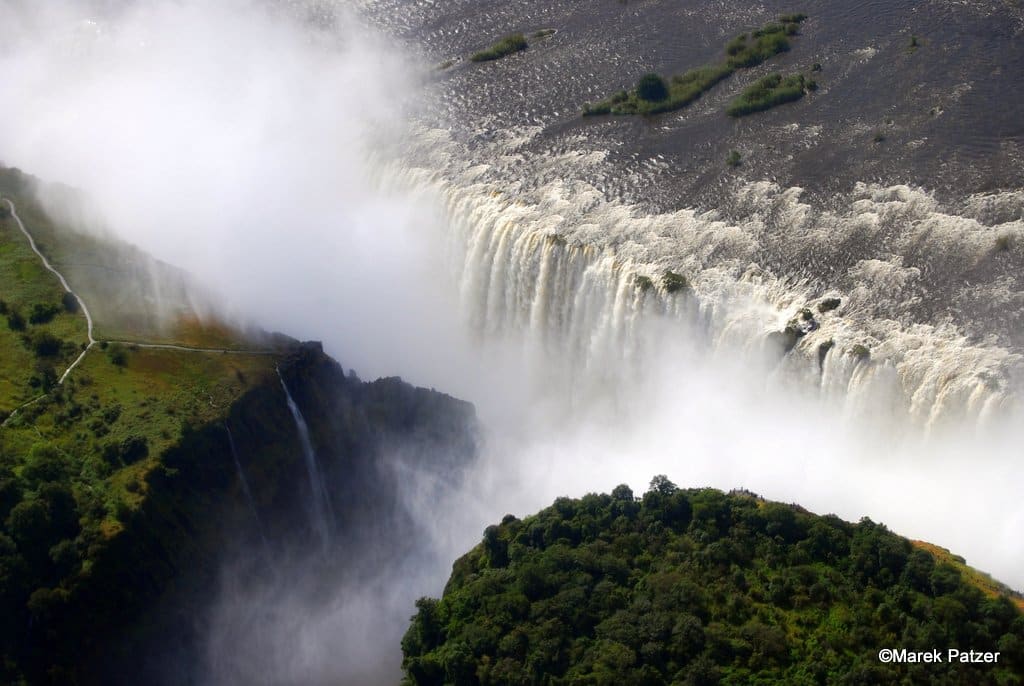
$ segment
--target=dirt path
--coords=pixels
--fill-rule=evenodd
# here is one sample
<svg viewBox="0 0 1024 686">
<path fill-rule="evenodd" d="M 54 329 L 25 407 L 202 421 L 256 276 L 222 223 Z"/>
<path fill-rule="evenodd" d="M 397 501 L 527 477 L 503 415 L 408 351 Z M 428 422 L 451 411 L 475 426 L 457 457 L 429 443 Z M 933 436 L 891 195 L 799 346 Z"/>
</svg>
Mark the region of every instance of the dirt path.
<svg viewBox="0 0 1024 686">
<path fill-rule="evenodd" d="M 17 212 L 15 205 L 9 198 L 2 199 L 8 206 L 12 216 L 21 231 L 27 239 L 32 250 L 40 259 L 45 268 L 57 277 L 65 291 L 74 297 L 87 321 L 87 331 L 88 343 L 86 347 L 67 368 L 59 378 L 57 384 L 62 385 L 70 373 L 77 367 L 87 354 L 99 341 L 93 337 L 94 323 L 88 308 L 83 299 L 71 289 L 67 280 L 48 260 L 38 248 L 33 237 L 25 227 Z M 256 350 L 192 347 L 170 344 L 147 343 L 132 341 L 112 341 L 101 342 L 150 349 L 176 350 L 186 352 L 261 355 L 275 355 L 278 351 L 273 350 Z M 43 394 L 14 409 L 1 426 L 3 426 L 21 410 L 41 400 L 47 394 Z"/>
</svg>

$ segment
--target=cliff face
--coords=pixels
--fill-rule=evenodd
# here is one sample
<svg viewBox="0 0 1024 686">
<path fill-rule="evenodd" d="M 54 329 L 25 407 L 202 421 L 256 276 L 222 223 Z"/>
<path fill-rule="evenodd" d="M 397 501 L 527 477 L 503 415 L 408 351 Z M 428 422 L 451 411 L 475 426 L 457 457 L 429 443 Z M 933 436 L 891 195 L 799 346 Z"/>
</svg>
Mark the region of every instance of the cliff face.
<svg viewBox="0 0 1024 686">
<path fill-rule="evenodd" d="M 20 651 L 29 681 L 74 681 L 78 683 L 178 683 L 200 667 L 205 624 L 221 568 L 229 557 L 258 560 L 301 555 L 321 544 L 309 515 L 312 487 L 298 426 L 287 405 L 282 379 L 308 427 L 310 440 L 328 494 L 331 539 L 354 547 L 384 533 L 391 548 L 400 547 L 408 529 L 398 502 L 398 476 L 391 463 L 397 458 L 454 478 L 476 452 L 475 412 L 470 404 L 390 378 L 368 383 L 346 376 L 339 364 L 324 354 L 318 343 L 297 346 L 279 361 L 279 376 L 271 373 L 232 404 L 225 420 L 186 428 L 177 444 L 165 452 L 146 478 L 144 500 L 73 585 L 30 614 L 31 632 Z M 168 662 L 178 663 L 173 673 L 166 669 Z"/>
</svg>

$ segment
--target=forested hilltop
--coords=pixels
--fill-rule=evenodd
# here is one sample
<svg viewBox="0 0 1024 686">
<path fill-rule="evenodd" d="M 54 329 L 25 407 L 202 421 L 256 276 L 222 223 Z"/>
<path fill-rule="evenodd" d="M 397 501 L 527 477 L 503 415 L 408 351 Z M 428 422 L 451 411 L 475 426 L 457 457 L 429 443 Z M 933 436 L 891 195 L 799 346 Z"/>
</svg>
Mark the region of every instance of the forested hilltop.
<svg viewBox="0 0 1024 686">
<path fill-rule="evenodd" d="M 900 537 L 867 518 L 854 525 L 831 515 L 819 516 L 792 505 L 768 502 L 750 493 L 679 489 L 664 476 L 653 479 L 650 490 L 639 500 L 626 485 L 608 494 L 558 499 L 552 506 L 522 521 L 510 515 L 485 531 L 482 543 L 457 561 L 441 600 L 423 598 L 403 641 L 405 685 L 634 684 L 1019 684 L 1024 673 L 1024 618 L 1019 595 L 968 568 L 945 551 Z M 884 664 L 876 657 L 882 648 L 1000 651 L 998 662 L 987 664 Z"/>
</svg>

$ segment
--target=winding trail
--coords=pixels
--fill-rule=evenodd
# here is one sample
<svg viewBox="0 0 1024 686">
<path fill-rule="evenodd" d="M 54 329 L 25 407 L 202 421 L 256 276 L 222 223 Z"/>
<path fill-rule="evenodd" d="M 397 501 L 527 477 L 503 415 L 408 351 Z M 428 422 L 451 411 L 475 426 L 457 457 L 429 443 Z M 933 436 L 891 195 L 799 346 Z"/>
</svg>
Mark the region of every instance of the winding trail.
<svg viewBox="0 0 1024 686">
<path fill-rule="evenodd" d="M 56 275 L 65 291 L 73 296 L 78 303 L 87 321 L 87 329 L 88 345 L 63 373 L 58 380 L 58 385 L 63 384 L 68 375 L 84 358 L 87 353 L 97 342 L 93 335 L 94 323 L 88 308 L 82 298 L 72 290 L 64 276 L 54 268 L 45 256 L 38 248 L 32 236 L 25 227 L 19 215 L 13 202 L 6 197 L 4 201 L 8 206 L 12 216 L 21 231 L 27 239 L 33 252 L 39 257 L 46 269 Z"/>
<path fill-rule="evenodd" d="M 58 385 L 62 385 L 71 372 L 79 365 L 86 355 L 99 342 L 94 336 L 94 322 L 87 306 L 83 299 L 71 289 L 67 279 L 48 260 L 38 247 L 33 237 L 24 225 L 13 202 L 8 198 L 3 198 L 9 209 L 19 229 L 27 239 L 32 250 L 39 258 L 46 269 L 53 273 L 58 279 L 65 291 L 74 297 L 86 319 L 88 344 L 57 380 Z M 266 349 L 258 350 L 190 347 L 172 344 L 145 343 L 141 342 L 109 340 L 101 342 L 151 349 L 173 350 L 186 352 L 259 355 L 276 355 L 279 351 Z M 21 410 L 39 401 L 48 394 L 44 393 L 12 410 L 10 414 L 0 425 L 4 426 Z"/>
</svg>

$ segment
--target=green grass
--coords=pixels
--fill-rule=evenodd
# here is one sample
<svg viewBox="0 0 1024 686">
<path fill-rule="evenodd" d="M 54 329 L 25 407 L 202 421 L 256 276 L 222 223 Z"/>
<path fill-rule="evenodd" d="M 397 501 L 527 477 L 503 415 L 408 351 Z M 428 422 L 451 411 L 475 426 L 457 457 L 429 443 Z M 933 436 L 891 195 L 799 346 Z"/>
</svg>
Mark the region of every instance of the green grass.
<svg viewBox="0 0 1024 686">
<path fill-rule="evenodd" d="M 522 33 L 516 33 L 504 37 L 487 49 L 475 53 L 471 55 L 470 60 L 474 62 L 480 62 L 497 60 L 507 56 L 528 49 L 528 43 L 525 37 Z"/>
<path fill-rule="evenodd" d="M 735 71 L 756 66 L 776 55 L 790 49 L 789 37 L 797 34 L 805 15 L 799 14 L 780 17 L 779 23 L 771 23 L 749 34 L 742 34 L 725 45 L 725 60 L 720 63 L 701 66 L 668 79 L 668 97 L 652 99 L 644 96 L 643 79 L 651 77 L 646 74 L 633 92 L 620 91 L 606 99 L 593 104 L 588 103 L 583 106 L 583 116 L 612 115 L 652 115 L 681 109 L 693 103 L 717 84 L 732 75 Z"/>
<path fill-rule="evenodd" d="M 22 404 L 41 394 L 39 383 L 46 367 L 61 371 L 73 361 L 87 341 L 86 322 L 83 315 L 67 312 L 62 305 L 64 291 L 55 275 L 46 270 L 11 216 L 0 220 L 0 296 L 5 312 L 0 320 L 0 419 Z M 68 344 L 55 355 L 39 357 L 32 348 L 32 342 L 43 338 L 50 337 Z M 17 313 L 24 322 L 24 330 L 12 330 L 7 321 Z M 48 316 L 32 317 L 34 309 L 38 315 L 45 311 Z"/>
<path fill-rule="evenodd" d="M 762 78 L 743 91 L 741 95 L 732 101 L 726 110 L 727 114 L 733 117 L 740 117 L 767 110 L 780 105 L 801 99 L 807 91 L 807 81 L 803 75 L 794 75 L 786 77 L 776 73 Z"/>
<path fill-rule="evenodd" d="M 86 303 L 94 320 L 96 339 L 102 339 L 174 344 L 197 347 L 249 348 L 257 347 L 240 331 L 198 314 L 194 302 L 202 303 L 203 296 L 193 290 L 183 272 L 152 258 L 133 246 L 80 231 L 68 226 L 55 224 L 34 199 L 36 181 L 14 170 L 0 168 L 0 194 L 9 197 L 15 202 L 19 215 L 43 252 Z M 25 248 L 32 259 L 25 259 L 23 268 L 36 272 L 44 271 L 38 259 L 28 249 L 26 241 Z M 62 292 L 55 291 L 57 296 L 40 302 L 61 305 Z M 22 286 L 40 283 L 36 278 L 20 278 L 16 282 Z M 12 280 L 5 278 L 0 284 L 0 299 L 4 299 L 3 291 Z M 6 241 L 0 241 L 0 250 Z"/>
</svg>

